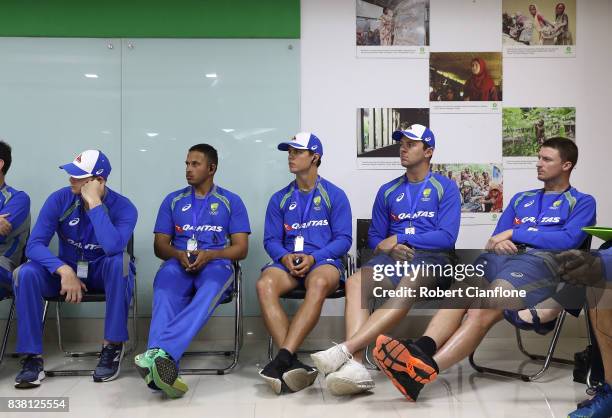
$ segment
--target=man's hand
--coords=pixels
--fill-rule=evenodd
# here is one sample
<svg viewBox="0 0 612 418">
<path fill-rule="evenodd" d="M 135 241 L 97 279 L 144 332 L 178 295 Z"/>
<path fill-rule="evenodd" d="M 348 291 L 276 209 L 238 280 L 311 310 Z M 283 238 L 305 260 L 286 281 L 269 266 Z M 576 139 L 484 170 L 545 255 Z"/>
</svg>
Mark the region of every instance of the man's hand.
<svg viewBox="0 0 612 418">
<path fill-rule="evenodd" d="M 81 194 L 82 198 L 86 201 L 90 209 L 94 208 L 102 203 L 102 198 L 104 194 L 105 186 L 105 181 L 102 177 L 97 177 L 90 180 L 81 187 Z"/>
<path fill-rule="evenodd" d="M 376 248 L 375 253 L 379 253 L 382 252 L 389 255 L 394 246 L 396 246 L 398 242 L 397 241 L 397 235 L 393 235 L 388 237 L 379 243 Z"/>
<path fill-rule="evenodd" d="M 0 214 L 0 236 L 8 236 L 12 230 L 12 226 L 10 222 L 6 219 L 10 214 L 11 213 L 8 213 L 4 214 Z"/>
<path fill-rule="evenodd" d="M 294 254 L 301 258 L 301 263 L 296 266 L 294 266 L 290 274 L 297 277 L 305 277 L 315 263 L 315 259 L 312 255 L 300 254 Z"/>
<path fill-rule="evenodd" d="M 65 296 L 65 301 L 69 303 L 80 303 L 82 299 L 83 291 L 87 291 L 86 285 L 79 279 L 73 269 L 67 265 L 62 265 L 56 272 L 61 276 L 61 287 L 60 294 Z"/>
<path fill-rule="evenodd" d="M 501 255 L 514 255 L 518 253 L 518 249 L 514 243 L 510 240 L 505 240 L 496 244 L 493 250 L 496 254 Z"/>
<path fill-rule="evenodd" d="M 399 261 L 411 261 L 415 254 L 415 250 L 412 248 L 402 244 L 397 244 L 390 250 L 389 254 L 394 260 Z"/>
<path fill-rule="evenodd" d="M 299 254 L 295 254 L 289 253 L 285 255 L 280 259 L 280 263 L 288 269 L 290 273 L 294 270 L 295 267 L 293 261 L 298 255 Z"/>
<path fill-rule="evenodd" d="M 585 251 L 575 250 L 569 250 L 556 255 L 555 258 L 560 264 L 560 275 L 561 279 L 571 284 L 578 285 L 594 285 L 599 282 L 603 282 L 603 273 L 601 259 L 597 256 Z"/>
<path fill-rule="evenodd" d="M 192 263 L 190 263 L 186 269 L 187 272 L 196 272 L 202 269 L 208 262 L 214 258 L 214 252 L 206 250 L 200 250 L 198 251 L 192 251 L 191 254 L 196 256 L 196 260 Z"/>
<path fill-rule="evenodd" d="M 496 246 L 500 243 L 507 240 L 511 240 L 512 238 L 512 229 L 510 229 L 493 236 L 488 240 L 486 245 L 485 246 L 485 250 L 490 251 L 494 251 Z"/>
<path fill-rule="evenodd" d="M 175 258 L 179 261 L 182 267 L 186 270 L 187 270 L 190 264 L 187 253 L 186 251 L 176 250 Z"/>
</svg>

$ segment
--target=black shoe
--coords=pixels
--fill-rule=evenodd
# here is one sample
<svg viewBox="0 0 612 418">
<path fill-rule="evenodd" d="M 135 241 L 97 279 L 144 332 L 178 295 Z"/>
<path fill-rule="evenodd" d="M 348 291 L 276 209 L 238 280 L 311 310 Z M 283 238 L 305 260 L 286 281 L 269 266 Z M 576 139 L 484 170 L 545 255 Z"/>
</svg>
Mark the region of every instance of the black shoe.
<svg viewBox="0 0 612 418">
<path fill-rule="evenodd" d="M 113 380 L 117 378 L 120 372 L 121 363 L 124 353 L 124 348 L 122 343 L 117 344 L 108 344 L 102 347 L 98 364 L 94 371 L 93 378 L 94 382 L 105 382 Z"/>
<path fill-rule="evenodd" d="M 15 387 L 21 389 L 25 389 L 39 387 L 41 382 L 45 377 L 43 358 L 35 355 L 29 355 L 21 359 L 22 369 L 15 379 Z"/>
<path fill-rule="evenodd" d="M 259 371 L 259 375 L 268 383 L 274 392 L 278 395 L 287 387 L 282 377 L 285 372 L 289 369 L 291 363 L 286 362 L 281 360 L 278 355 L 262 369 Z"/>
<path fill-rule="evenodd" d="M 294 356 L 292 363 L 286 371 L 282 375 L 282 380 L 292 392 L 297 392 L 313 384 L 317 377 L 318 373 L 316 369 L 301 362 Z"/>
<path fill-rule="evenodd" d="M 439 370 L 437 365 L 433 359 L 422 351 L 419 347 L 410 340 L 398 340 L 385 335 L 380 335 L 376 341 L 376 345 L 373 352 L 375 362 L 378 367 L 392 382 L 397 389 L 410 401 L 416 401 L 420 392 L 424 385 L 431 382 L 436 379 Z"/>
</svg>

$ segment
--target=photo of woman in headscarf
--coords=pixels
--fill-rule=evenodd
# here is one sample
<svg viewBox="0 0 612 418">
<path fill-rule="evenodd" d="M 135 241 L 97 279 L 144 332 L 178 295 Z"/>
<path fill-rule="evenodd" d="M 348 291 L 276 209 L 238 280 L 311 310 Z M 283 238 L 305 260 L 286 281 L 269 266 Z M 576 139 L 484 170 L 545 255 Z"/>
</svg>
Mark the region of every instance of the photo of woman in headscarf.
<svg viewBox="0 0 612 418">
<path fill-rule="evenodd" d="M 554 26 L 547 20 L 544 17 L 538 10 L 537 6 L 534 4 L 529 5 L 529 6 L 529 12 L 532 18 L 532 27 L 531 38 L 529 44 L 532 45 L 542 45 L 546 43 L 544 40 L 550 37 L 551 32 Z"/>
<path fill-rule="evenodd" d="M 465 82 L 463 99 L 467 101 L 498 101 L 499 100 L 497 89 L 493 80 L 487 71 L 486 63 L 482 58 L 476 57 L 471 62 L 471 77 Z"/>
<path fill-rule="evenodd" d="M 387 45 L 392 45 L 393 43 L 394 23 L 393 12 L 389 7 L 385 7 L 382 14 L 379 18 L 380 26 L 379 25 L 380 41 L 380 45 L 384 46 Z"/>
</svg>

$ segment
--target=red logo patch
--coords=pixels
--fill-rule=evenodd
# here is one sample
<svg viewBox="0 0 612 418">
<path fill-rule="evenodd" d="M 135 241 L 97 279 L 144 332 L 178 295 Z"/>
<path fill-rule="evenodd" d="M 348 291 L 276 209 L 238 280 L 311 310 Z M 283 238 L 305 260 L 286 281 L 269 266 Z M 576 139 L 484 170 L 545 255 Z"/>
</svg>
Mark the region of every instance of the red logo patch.
<svg viewBox="0 0 612 418">
<path fill-rule="evenodd" d="M 76 162 L 81 163 L 81 160 L 82 154 L 79 154 L 75 159 Z"/>
<path fill-rule="evenodd" d="M 521 219 L 515 217 L 514 219 L 514 223 L 515 225 L 519 225 L 523 223 L 522 222 Z"/>
<path fill-rule="evenodd" d="M 290 225 L 286 224 L 284 224 L 284 227 L 286 231 L 291 231 L 293 229 Z"/>
<path fill-rule="evenodd" d="M 176 232 L 180 233 L 184 232 L 183 228 L 181 226 L 177 225 L 175 225 L 175 228 Z"/>
<path fill-rule="evenodd" d="M 391 212 L 390 216 L 393 221 L 399 221 L 399 217 L 396 215 L 392 213 Z"/>
</svg>

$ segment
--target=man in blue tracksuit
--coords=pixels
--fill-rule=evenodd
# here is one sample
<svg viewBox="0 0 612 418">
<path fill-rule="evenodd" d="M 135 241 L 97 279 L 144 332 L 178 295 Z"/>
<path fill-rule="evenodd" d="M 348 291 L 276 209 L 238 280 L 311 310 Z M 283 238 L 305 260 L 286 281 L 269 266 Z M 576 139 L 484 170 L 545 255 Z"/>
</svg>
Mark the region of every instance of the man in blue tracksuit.
<svg viewBox="0 0 612 418">
<path fill-rule="evenodd" d="M 154 229 L 155 237 L 154 246 L 155 254 L 164 261 L 154 279 L 152 318 L 147 351 L 136 356 L 135 361 L 138 370 L 149 387 L 163 390 L 169 397 L 180 397 L 189 389 L 178 375 L 179 370 L 178 363 L 191 341 L 208 320 L 218 305 L 233 290 L 233 273 L 232 260 L 242 260 L 247 256 L 250 228 L 246 208 L 239 196 L 213 183 L 218 166 L 218 155 L 216 150 L 208 144 L 199 144 L 190 147 L 186 161 L 186 179 L 189 185 L 166 196 L 160 207 Z"/>
<path fill-rule="evenodd" d="M 474 264 L 485 266 L 485 277 L 492 282 L 490 287 L 508 290 L 525 290 L 526 297 L 504 300 L 506 305 L 510 302 L 521 306 L 516 307 L 532 306 L 554 294 L 560 279 L 560 265 L 552 251 L 566 250 L 578 247 L 587 237 L 581 228 L 595 224 L 596 204 L 592 196 L 581 193 L 570 185 L 570 176 L 578 158 L 578 149 L 572 141 L 564 138 L 550 138 L 540 147 L 537 166 L 538 179 L 544 183 L 544 188 L 519 193 L 512 198 L 502 215 L 493 235 L 488 241 L 485 248 L 491 252 L 479 258 Z M 501 300 L 485 299 L 474 301 L 470 310 L 458 309 L 439 310 L 432 320 L 423 337 L 414 342 L 394 339 L 383 335 L 378 337 L 374 352 L 377 363 L 398 389 L 410 400 L 415 401 L 423 385 L 434 380 L 440 370 L 444 370 L 462 360 L 474 351 L 492 326 L 503 318 L 503 309 L 497 305 Z M 479 310 L 474 303 L 480 303 Z"/>
<path fill-rule="evenodd" d="M 21 262 L 24 247 L 25 247 L 30 228 L 30 198 L 25 192 L 14 189 L 5 183 L 5 177 L 11 165 L 12 159 L 11 148 L 5 141 L 0 141 L 0 301 L 12 293 L 12 272 Z"/>
<path fill-rule="evenodd" d="M 26 252 L 29 262 L 16 269 L 13 275 L 18 321 L 17 351 L 26 355 L 22 370 L 15 379 L 15 388 L 29 388 L 39 386 L 45 375 L 42 356 L 42 336 L 43 298 L 64 295 L 67 303 L 80 303 L 84 292 L 104 292 L 106 296 L 106 311 L 104 341 L 99 362 L 93 376 L 95 382 L 113 381 L 118 375 L 124 350 L 124 342 L 128 340 L 127 319 L 133 289 L 134 271 L 129 257 L 125 250 L 135 227 L 137 219 L 137 209 L 129 200 L 106 186 L 106 181 L 111 171 L 110 160 L 99 150 L 87 150 L 78 155 L 72 163 L 61 166 L 70 176 L 70 185 L 51 194 L 42 207 L 26 248 Z M 59 252 L 57 256 L 50 251 L 49 244 L 56 232 L 59 239 Z"/>
<path fill-rule="evenodd" d="M 272 261 L 263 267 L 261 276 L 257 284 L 257 291 L 265 324 L 279 350 L 277 356 L 260 371 L 260 375 L 278 395 L 285 388 L 293 392 L 301 390 L 313 383 L 317 375 L 316 370 L 298 360 L 296 353 L 306 337 L 317 323 L 326 296 L 337 289 L 344 275 L 344 267 L 341 260 L 352 245 L 352 218 L 350 204 L 344 191 L 317 174 L 323 154 L 323 146 L 318 137 L 309 132 L 299 132 L 291 140 L 278 145 L 278 150 L 287 151 L 289 170 L 295 176 L 295 180 L 272 196 L 267 207 L 264 234 L 264 246 Z M 280 296 L 299 286 L 306 288 L 305 299 L 290 323 L 280 303 Z"/>
<path fill-rule="evenodd" d="M 393 132 L 393 139 L 400 142 L 400 160 L 406 171 L 403 175 L 383 185 L 379 190 L 373 205 L 371 225 L 368 236 L 368 246 L 375 250 L 375 256 L 359 271 L 347 280 L 345 313 L 346 341 L 329 349 L 313 354 L 312 357 L 319 371 L 327 374 L 327 387 L 334 395 L 350 395 L 374 388 L 374 381 L 363 364 L 363 349 L 375 340 L 377 335 L 391 328 L 405 317 L 417 298 L 403 297 L 388 301 L 370 316 L 367 302 L 375 295 L 373 287 L 381 285 L 389 288 L 448 287 L 450 280 L 439 277 L 425 277 L 420 275 L 413 280 L 402 272 L 387 273 L 379 282 L 372 273 L 384 267 L 394 267 L 397 261 L 405 266 L 445 265 L 449 262 L 458 235 L 461 212 L 459 191 L 455 183 L 446 177 L 430 172 L 430 163 L 435 147 L 435 137 L 430 129 L 422 125 L 415 124 L 403 131 Z"/>
</svg>

